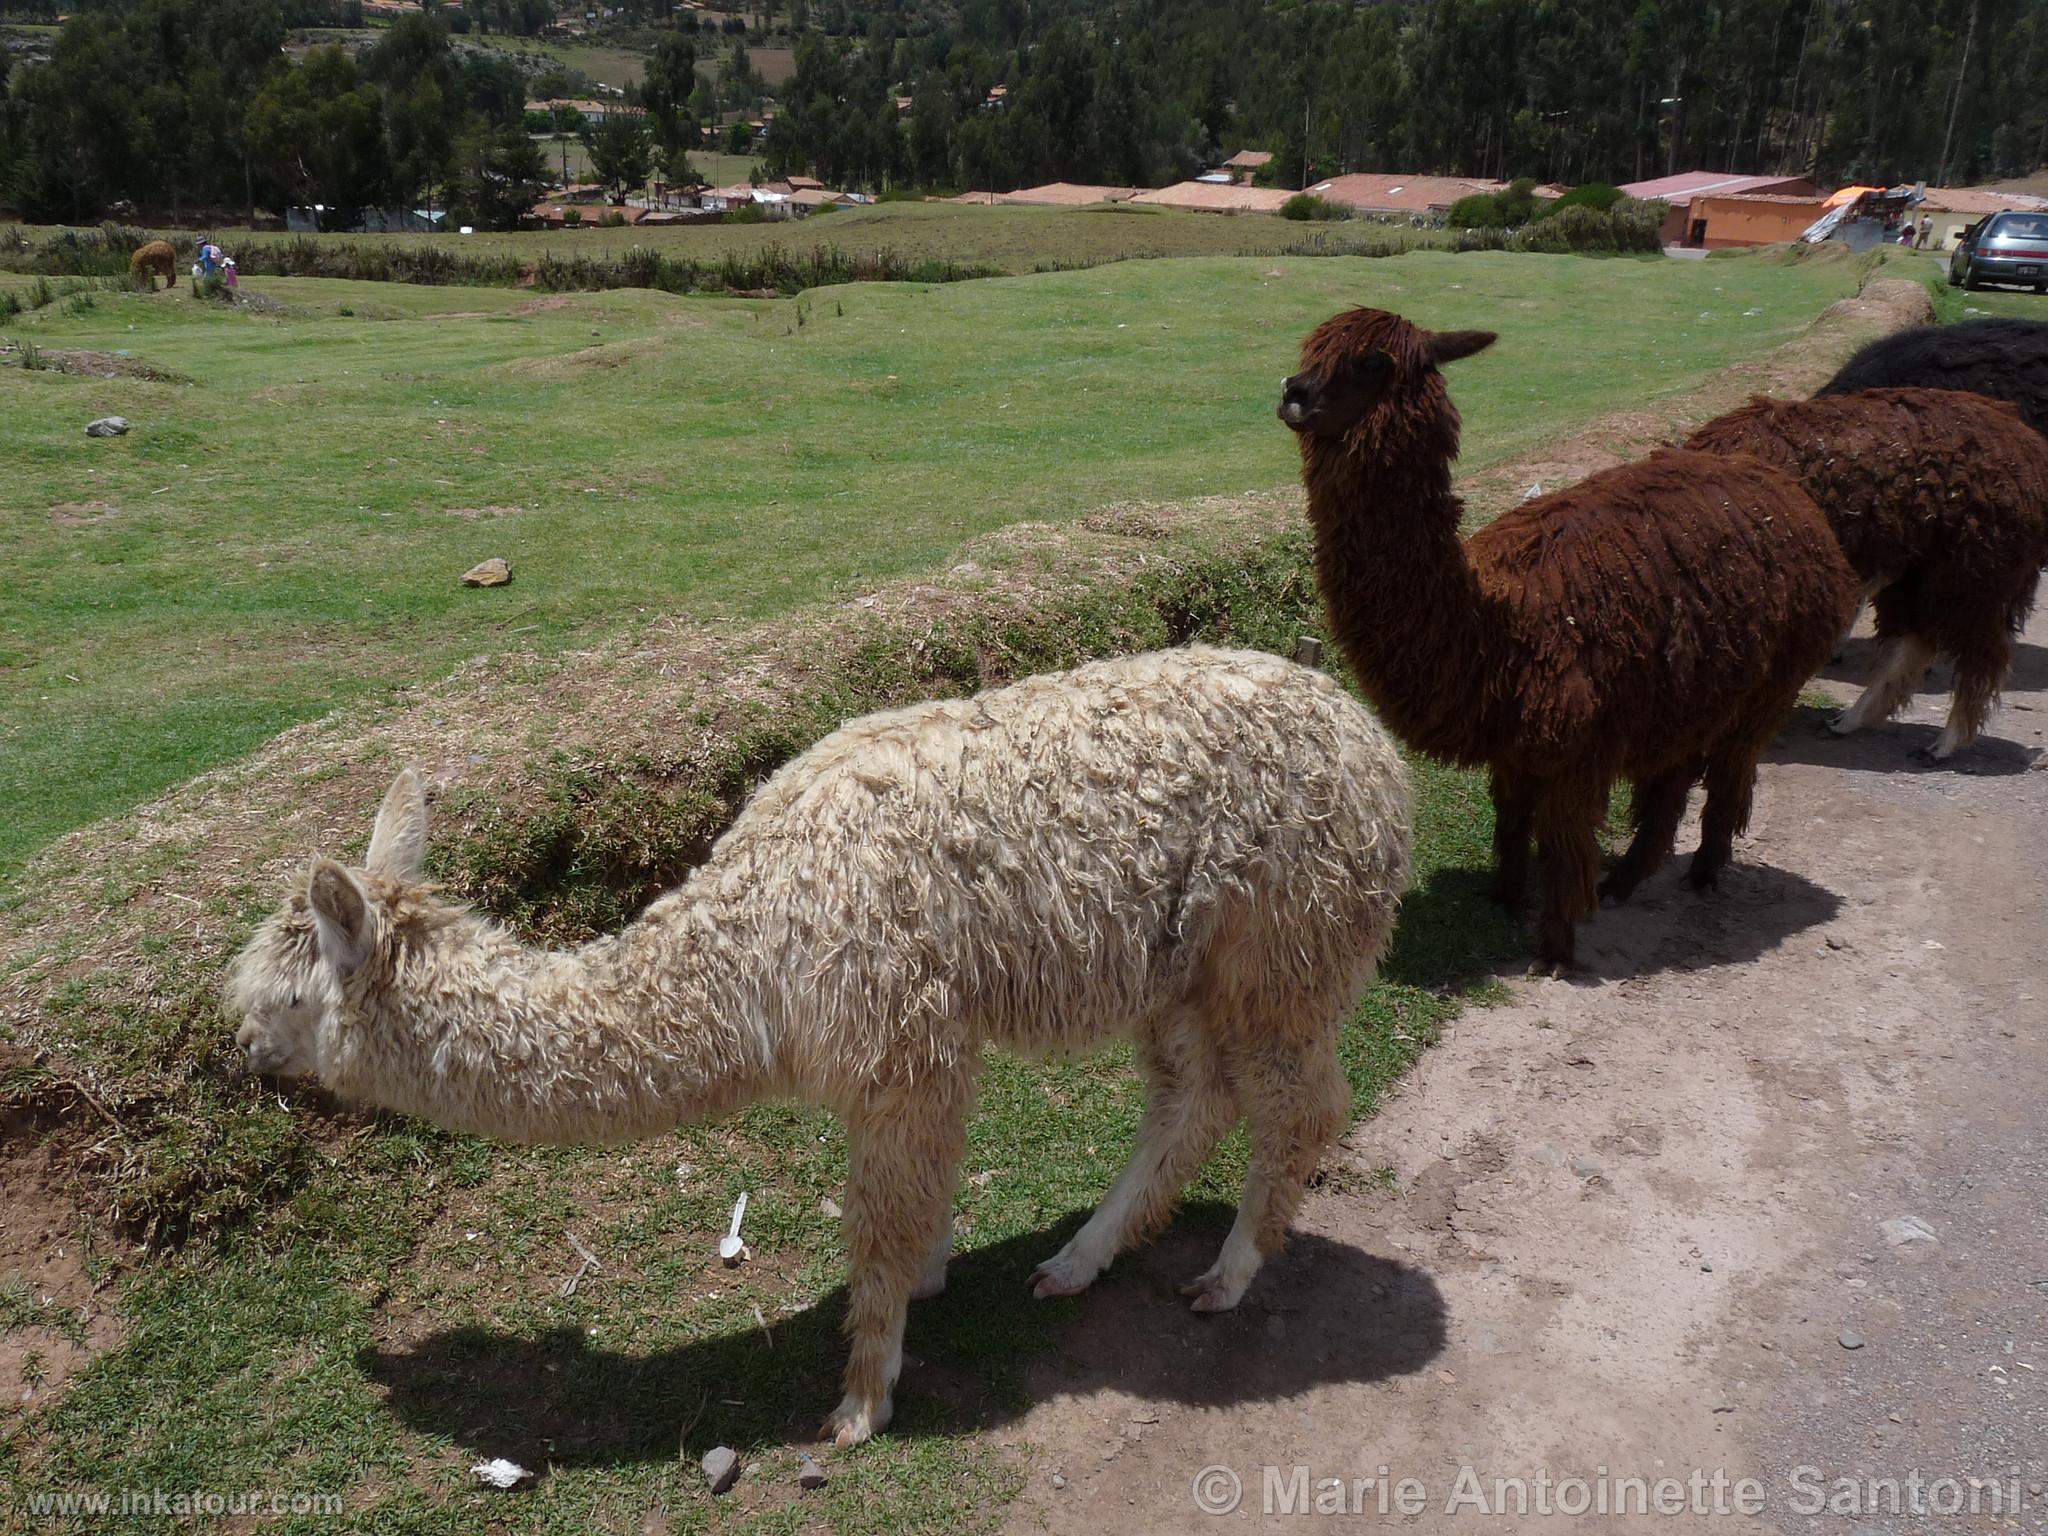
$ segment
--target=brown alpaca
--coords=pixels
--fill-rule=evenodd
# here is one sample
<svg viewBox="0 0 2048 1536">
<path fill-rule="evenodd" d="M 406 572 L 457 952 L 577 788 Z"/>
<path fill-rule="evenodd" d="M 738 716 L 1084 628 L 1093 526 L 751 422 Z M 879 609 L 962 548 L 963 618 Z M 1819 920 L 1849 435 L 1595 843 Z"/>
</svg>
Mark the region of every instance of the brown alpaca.
<svg viewBox="0 0 2048 1536">
<path fill-rule="evenodd" d="M 131 255 L 131 274 L 144 280 L 151 292 L 155 292 L 155 277 L 160 274 L 164 279 L 167 290 L 175 288 L 177 260 L 175 249 L 166 241 L 154 240 L 141 246 Z"/>
<path fill-rule="evenodd" d="M 2032 608 L 2040 568 L 2048 558 L 2048 445 L 2010 404 L 1947 389 L 1876 389 L 1803 401 L 1758 399 L 1699 428 L 1685 446 L 1702 452 L 1751 454 L 1795 474 L 1826 512 L 1845 553 L 1875 601 L 1880 660 L 1865 693 L 1833 723 L 1840 735 L 1889 717 L 1907 704 L 1926 666 L 1937 654 L 1954 657 L 1955 679 L 1949 720 L 1938 742 L 1918 755 L 1939 762 L 1975 737 L 1993 706 L 2011 660 L 2012 643 Z"/>
<path fill-rule="evenodd" d="M 1554 974 L 1574 962 L 1574 923 L 1600 897 L 1620 902 L 1669 855 L 1691 783 L 1704 776 L 1707 795 L 1701 842 L 1687 878 L 1696 888 L 1713 884 L 1749 814 L 1756 759 L 1806 679 L 1825 661 L 1854 600 L 1855 580 L 1815 503 L 1784 473 L 1751 460 L 1665 452 L 1527 503 L 1460 543 L 1461 503 L 1450 489 L 1461 424 L 1438 368 L 1490 346 L 1492 332 L 1429 333 L 1390 313 L 1361 308 L 1329 319 L 1303 343 L 1301 372 L 1286 381 L 1278 414 L 1299 435 L 1319 584 L 1338 640 L 1382 719 L 1415 749 L 1492 772 L 1498 900 L 1519 901 L 1532 831 L 1545 863 L 1539 956 Z M 1616 777 L 1634 783 L 1635 840 L 1597 890 L 1598 830 Z"/>
</svg>

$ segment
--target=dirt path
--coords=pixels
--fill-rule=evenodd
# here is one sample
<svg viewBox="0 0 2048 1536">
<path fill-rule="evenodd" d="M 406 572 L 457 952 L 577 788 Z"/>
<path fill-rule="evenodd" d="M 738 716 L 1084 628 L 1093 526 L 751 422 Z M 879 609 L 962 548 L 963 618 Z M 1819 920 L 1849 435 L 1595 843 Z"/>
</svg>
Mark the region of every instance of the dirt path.
<svg viewBox="0 0 2048 1536">
<path fill-rule="evenodd" d="M 1468 1013 L 1377 1116 L 1349 1137 L 1305 1211 L 1300 1239 L 1233 1316 L 1196 1320 L 1173 1297 L 1213 1240 L 1182 1231 L 1104 1277 L 1085 1320 L 1033 1385 L 1036 1407 L 1008 1434 L 1030 1471 L 1009 1529 L 1100 1533 L 1314 1525 L 1319 1479 L 1381 1480 L 1343 1493 L 1344 1523 L 1424 1530 L 1635 1530 L 1713 1523 L 1715 1468 L 1726 1471 L 1725 1511 L 1757 1480 L 1755 1531 L 2048 1531 L 2048 774 L 2048 617 L 2036 616 L 1992 733 L 1946 769 L 1922 768 L 1907 753 L 1934 737 L 1947 695 L 1924 696 L 1902 723 L 1837 743 L 1809 710 L 1788 727 L 1763 771 L 1756 819 L 1719 896 L 1685 894 L 1673 868 L 1581 932 L 1585 979 L 1514 983 L 1511 1005 Z M 1597 1499 L 1638 1498 L 1622 1478 L 1690 1480 L 1672 1517 L 1600 1514 Z M 1192 1486 L 1209 1466 L 1211 1494 L 1245 1491 L 1234 1514 L 1205 1519 Z M 1859 641 L 1824 686 L 1845 700 L 1870 656 Z M 1594 1512 L 1573 1519 L 1578 1490 L 1553 1487 L 1545 1518 L 1537 1478 L 1582 1478 Z M 1899 1482 L 1856 1492 L 1854 1512 L 1827 1512 L 1838 1478 Z M 1525 1479 L 1531 1515 L 1496 1497 L 1495 1479 Z M 1395 1486 L 1406 1477 L 1421 1485 L 1420 1510 L 1404 1517 Z M 1904 1217 L 1926 1224 L 1935 1240 L 1898 1242 Z M 1932 1513 L 1910 1513 L 1915 1470 Z"/>
</svg>

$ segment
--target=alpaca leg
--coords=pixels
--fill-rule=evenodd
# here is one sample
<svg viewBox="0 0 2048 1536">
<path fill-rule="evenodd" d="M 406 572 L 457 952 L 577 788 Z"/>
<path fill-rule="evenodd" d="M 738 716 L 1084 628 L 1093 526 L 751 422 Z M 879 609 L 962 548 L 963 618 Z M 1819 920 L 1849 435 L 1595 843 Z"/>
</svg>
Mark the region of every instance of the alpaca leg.
<svg viewBox="0 0 2048 1536">
<path fill-rule="evenodd" d="M 1725 745 L 1709 758 L 1705 778 L 1705 801 L 1700 844 L 1688 869 L 1685 882 L 1696 891 L 1717 885 L 1719 873 L 1731 860 L 1733 839 L 1746 828 L 1752 807 L 1757 761 L 1767 736 L 1755 742 L 1731 747 Z"/>
<path fill-rule="evenodd" d="M 1606 789 L 1564 788 L 1553 786 L 1541 797 L 1535 816 L 1536 843 L 1543 862 L 1544 905 L 1539 922 L 1539 968 L 1556 975 L 1570 969 L 1575 961 L 1575 926 L 1580 916 L 1596 904 L 1599 859 L 1596 829 L 1605 813 Z"/>
<path fill-rule="evenodd" d="M 1494 837 L 1495 873 L 1492 895 L 1493 902 L 1511 911 L 1518 908 L 1525 893 L 1534 801 L 1531 788 L 1524 780 L 1497 768 L 1492 774 L 1491 793 L 1495 815 Z"/>
<path fill-rule="evenodd" d="M 1845 736 L 1868 725 L 1886 720 L 1903 708 L 1910 700 L 1935 652 L 1932 646 L 1916 635 L 1898 635 L 1884 640 L 1871 680 L 1858 700 L 1831 723 L 1833 733 Z"/>
<path fill-rule="evenodd" d="M 1950 711 L 1943 731 L 1934 746 L 1923 754 L 1929 761 L 1943 762 L 1974 739 L 1991 713 L 2011 661 L 2012 638 L 2002 625 L 1990 634 L 1972 637 L 1972 643 L 1957 650 Z"/>
<path fill-rule="evenodd" d="M 1839 661 L 1843 655 L 1865 610 L 1876 595 L 1886 584 L 1886 578 L 1878 578 L 1866 582 L 1860 590 L 1854 607 L 1845 626 L 1841 632 L 1831 655 L 1831 660 Z"/>
<path fill-rule="evenodd" d="M 944 1293 L 947 1280 L 947 1266 L 951 1257 L 953 1241 L 953 1218 L 949 1200 L 948 1208 L 941 1213 L 939 1229 L 927 1256 L 922 1274 L 910 1295 L 911 1300 L 930 1299 Z"/>
<path fill-rule="evenodd" d="M 1169 1059 L 1166 1043 L 1148 1034 L 1139 1043 L 1139 1063 L 1151 1090 L 1132 1157 L 1090 1219 L 1057 1254 L 1037 1266 L 1032 1275 L 1033 1294 L 1040 1299 L 1080 1293 L 1123 1250 L 1135 1245 L 1163 1225 L 1181 1191 L 1236 1116 L 1235 1104 L 1208 1064 L 1191 1058 L 1186 1066 Z M 1190 1009 L 1179 1037 L 1182 1044 L 1199 1045 L 1196 1018 Z"/>
<path fill-rule="evenodd" d="M 1236 1307 L 1266 1258 L 1279 1251 L 1324 1149 L 1347 1127 L 1351 1104 L 1350 1090 L 1336 1056 L 1334 1031 L 1324 1031 L 1292 1050 L 1266 1043 L 1231 1062 L 1231 1084 L 1245 1111 L 1252 1144 L 1252 1160 L 1237 1216 L 1213 1266 L 1182 1288 L 1197 1312 L 1224 1311 Z"/>
<path fill-rule="evenodd" d="M 1632 808 L 1635 833 L 1627 852 L 1600 883 L 1599 894 L 1602 906 L 1615 906 L 1627 901 L 1641 881 L 1654 873 L 1670 855 L 1695 773 L 1686 768 L 1636 785 Z"/>
<path fill-rule="evenodd" d="M 848 1253 L 849 1280 L 846 1328 L 851 1344 L 841 1403 L 824 1422 L 820 1433 L 844 1447 L 860 1443 L 887 1426 L 893 1411 L 892 1390 L 900 1370 L 907 1303 L 926 1270 L 934 1235 L 950 1204 L 962 1148 L 968 1094 L 948 1092 L 940 1082 L 926 1081 L 916 1091 L 877 1099 L 849 1124 L 849 1171 L 843 1225 Z"/>
</svg>

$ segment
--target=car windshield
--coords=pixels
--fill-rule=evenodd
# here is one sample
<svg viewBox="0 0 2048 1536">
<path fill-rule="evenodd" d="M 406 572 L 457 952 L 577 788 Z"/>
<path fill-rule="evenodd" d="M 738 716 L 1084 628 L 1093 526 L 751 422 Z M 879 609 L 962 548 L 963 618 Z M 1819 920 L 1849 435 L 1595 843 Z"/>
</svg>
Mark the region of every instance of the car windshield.
<svg viewBox="0 0 2048 1536">
<path fill-rule="evenodd" d="M 1999 239 L 2048 240 L 2048 215 L 2025 214 L 2004 216 L 1995 221 L 1988 232 L 1988 237 Z"/>
</svg>

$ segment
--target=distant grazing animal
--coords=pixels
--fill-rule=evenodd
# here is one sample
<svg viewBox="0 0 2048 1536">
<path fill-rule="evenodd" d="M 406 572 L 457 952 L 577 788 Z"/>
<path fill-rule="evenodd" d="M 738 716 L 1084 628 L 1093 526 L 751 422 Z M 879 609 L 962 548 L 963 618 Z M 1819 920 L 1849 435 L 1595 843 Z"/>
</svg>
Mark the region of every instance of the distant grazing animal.
<svg viewBox="0 0 2048 1536">
<path fill-rule="evenodd" d="M 131 255 L 131 274 L 144 279 L 150 290 L 154 292 L 154 280 L 157 275 L 162 275 L 167 289 L 174 288 L 177 268 L 176 251 L 167 241 L 155 240 L 139 246 Z"/>
<path fill-rule="evenodd" d="M 1492 332 L 1428 332 L 1388 312 L 1360 308 L 1329 319 L 1303 342 L 1301 371 L 1285 382 L 1278 415 L 1299 437 L 1319 583 L 1335 632 L 1366 692 L 1393 731 L 1419 751 L 1492 771 L 1498 900 L 1519 902 L 1532 830 L 1546 866 L 1538 954 L 1553 973 L 1574 963 L 1574 923 L 1600 897 L 1620 902 L 1669 855 L 1692 782 L 1704 776 L 1707 794 L 1701 842 L 1687 877 L 1695 887 L 1713 884 L 1749 814 L 1757 757 L 1807 678 L 1824 662 L 1852 604 L 1856 583 L 1819 509 L 1788 475 L 1754 461 L 1665 452 L 1523 504 L 1460 543 L 1461 502 L 1450 490 L 1461 425 L 1439 368 L 1493 344 Z M 1633 781 L 1636 832 L 1629 850 L 1597 887 L 1599 830 L 1615 778 Z"/>
<path fill-rule="evenodd" d="M 1194 648 L 1110 660 L 978 695 L 875 715 L 844 726 L 770 778 L 692 876 L 621 932 L 565 953 L 531 951 L 494 923 L 438 901 L 422 883 L 426 810 L 419 780 L 402 772 L 386 798 L 360 870 L 321 858 L 238 957 L 226 995 L 255 1070 L 315 1077 L 339 1094 L 470 1132 L 527 1142 L 630 1141 L 768 1097 L 828 1105 L 848 1125 L 846 1394 L 823 1431 L 852 1445 L 889 1422 L 908 1300 L 943 1289 L 958 1165 L 985 1043 L 1047 1053 L 1130 1034 L 1151 1093 L 1132 1159 L 1087 1224 L 1034 1275 L 1038 1296 L 1074 1294 L 1166 1219 L 1182 1187 L 1241 1113 L 1251 1129 L 1251 1165 L 1238 1215 L 1215 1264 L 1185 1288 L 1198 1312 L 1231 1309 L 1283 1238 L 1321 1152 L 1348 1122 L 1350 1097 L 1336 1041 L 1387 947 L 1410 864 L 1410 787 L 1397 749 L 1365 708 L 1323 674 L 1265 655 Z"/>
<path fill-rule="evenodd" d="M 1817 394 L 1831 396 L 1879 388 L 1927 388 L 1969 392 L 2014 403 L 2034 430 L 2048 436 L 2048 321 L 2016 318 L 1987 318 L 1903 330 L 1863 346 Z"/>
<path fill-rule="evenodd" d="M 2013 641 L 2032 609 L 2040 568 L 2048 556 L 2048 442 L 2025 424 L 2014 406 L 1973 394 L 1933 389 L 1880 389 L 1802 401 L 1772 401 L 1759 397 L 1697 430 L 1684 446 L 1700 452 L 1749 454 L 1793 473 L 1823 508 L 1851 564 L 1875 603 L 1879 658 L 1872 680 L 1860 698 L 1833 723 L 1840 735 L 1893 715 L 1908 702 L 1929 662 L 1939 654 L 1955 659 L 1955 683 L 1947 725 L 1925 757 L 1941 761 L 1974 738 L 1992 708 L 2011 661 Z"/>
</svg>

